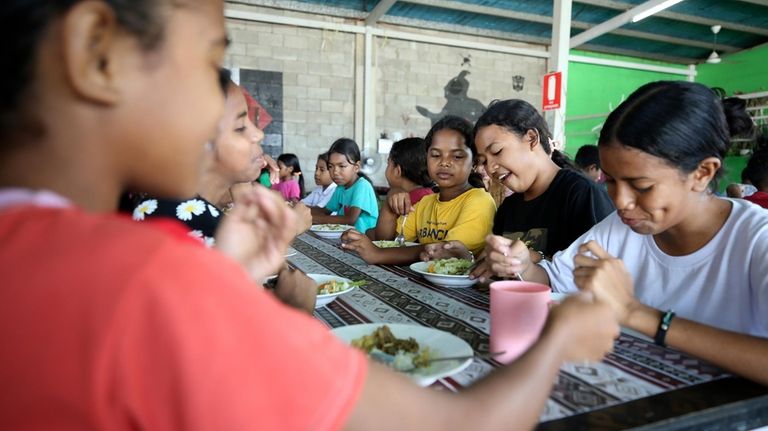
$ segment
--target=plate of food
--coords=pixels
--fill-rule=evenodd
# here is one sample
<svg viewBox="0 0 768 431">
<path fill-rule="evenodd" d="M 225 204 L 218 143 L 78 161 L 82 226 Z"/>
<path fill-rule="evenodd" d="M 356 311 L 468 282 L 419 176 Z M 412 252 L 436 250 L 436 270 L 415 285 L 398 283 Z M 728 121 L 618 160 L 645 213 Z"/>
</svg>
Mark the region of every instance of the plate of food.
<svg viewBox="0 0 768 431">
<path fill-rule="evenodd" d="M 319 224 L 311 226 L 310 231 L 323 238 L 333 239 L 337 239 L 347 230 L 352 229 L 355 227 L 350 225 L 338 224 Z"/>
<path fill-rule="evenodd" d="M 420 386 L 429 386 L 438 379 L 450 376 L 461 371 L 471 364 L 474 353 L 469 344 L 463 340 L 449 333 L 432 328 L 416 325 L 371 323 L 346 326 L 333 329 L 332 332 L 343 341 L 366 352 L 371 359 L 381 362 L 396 370 L 400 370 Z M 458 357 L 467 359 L 438 360 L 436 359 Z"/>
<path fill-rule="evenodd" d="M 339 296 L 349 292 L 357 287 L 365 284 L 365 281 L 354 282 L 346 278 L 333 275 L 321 274 L 306 274 L 309 278 L 313 279 L 318 286 L 318 291 L 315 308 L 319 308 L 328 304 L 333 301 Z"/>
<path fill-rule="evenodd" d="M 415 246 L 419 244 L 415 242 L 410 242 L 406 241 L 403 245 L 398 244 L 395 240 L 377 240 L 372 243 L 380 248 L 393 248 L 400 247 Z"/>
<path fill-rule="evenodd" d="M 410 269 L 420 274 L 426 279 L 436 285 L 445 287 L 456 288 L 462 288 L 469 287 L 477 283 L 477 279 L 470 279 L 469 275 L 473 262 L 467 259 L 450 258 L 424 262 L 418 262 L 410 265 Z"/>
</svg>

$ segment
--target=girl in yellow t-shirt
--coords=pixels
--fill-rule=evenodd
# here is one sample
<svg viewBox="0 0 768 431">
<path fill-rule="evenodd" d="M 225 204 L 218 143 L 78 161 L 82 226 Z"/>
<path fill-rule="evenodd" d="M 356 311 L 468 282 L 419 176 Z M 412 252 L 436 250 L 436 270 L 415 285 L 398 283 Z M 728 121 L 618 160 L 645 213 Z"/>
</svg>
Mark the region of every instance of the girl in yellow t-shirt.
<svg viewBox="0 0 768 431">
<path fill-rule="evenodd" d="M 472 152 L 472 124 L 460 117 L 446 116 L 434 124 L 426 137 L 427 164 L 429 175 L 439 188 L 439 193 L 425 197 L 413 207 L 410 213 L 399 220 L 397 225 L 404 235 L 406 241 L 417 241 L 418 245 L 409 247 L 389 248 L 378 248 L 362 233 L 352 230 L 342 235 L 342 247 L 357 252 L 367 263 L 382 264 L 407 264 L 420 260 L 425 245 L 439 242 L 459 241 L 471 250 L 482 250 L 485 244 L 484 239 L 491 230 L 496 208 L 492 197 L 478 184 L 476 189 L 470 182 L 474 156 Z M 393 231 L 392 237 L 398 233 Z"/>
</svg>

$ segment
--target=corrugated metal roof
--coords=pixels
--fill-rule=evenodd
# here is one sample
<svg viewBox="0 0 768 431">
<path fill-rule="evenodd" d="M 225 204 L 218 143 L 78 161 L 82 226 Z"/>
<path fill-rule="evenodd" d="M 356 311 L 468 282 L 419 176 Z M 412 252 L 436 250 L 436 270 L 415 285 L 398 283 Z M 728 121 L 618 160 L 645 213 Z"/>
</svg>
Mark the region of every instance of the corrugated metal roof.
<svg viewBox="0 0 768 431">
<path fill-rule="evenodd" d="M 768 0 L 686 0 L 660 13 L 636 23 L 630 23 L 589 41 L 578 49 L 619 53 L 683 63 L 703 62 L 712 51 L 713 35 L 709 27 L 717 23 L 723 27 L 717 37 L 717 50 L 722 54 L 749 48 L 768 42 Z M 436 23 L 452 26 L 460 31 L 478 34 L 487 33 L 513 40 L 546 42 L 551 36 L 552 0 L 401 0 L 395 2 L 380 20 L 414 25 Z M 572 37 L 648 0 L 575 0 L 572 7 Z M 363 16 L 373 10 L 380 1 L 374 0 L 299 0 L 289 2 L 290 8 L 323 13 L 350 17 L 350 12 Z"/>
</svg>

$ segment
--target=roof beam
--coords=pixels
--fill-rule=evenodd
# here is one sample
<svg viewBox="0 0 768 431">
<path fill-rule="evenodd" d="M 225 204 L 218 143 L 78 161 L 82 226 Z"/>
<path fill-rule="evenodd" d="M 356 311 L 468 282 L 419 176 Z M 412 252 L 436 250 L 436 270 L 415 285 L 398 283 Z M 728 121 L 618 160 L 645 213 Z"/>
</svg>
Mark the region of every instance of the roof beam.
<svg viewBox="0 0 768 431">
<path fill-rule="evenodd" d="M 547 16 L 531 14 L 493 7 L 484 6 L 465 3 L 455 1 L 439 0 L 401 0 L 402 2 L 465 12 L 539 23 L 549 25 L 553 25 L 553 21 L 551 17 Z M 707 42 L 682 38 L 634 30 L 620 29 L 616 29 L 610 33 L 617 35 L 687 46 L 710 49 L 712 46 L 712 42 Z M 581 21 L 572 21 L 571 25 L 573 28 L 585 30 L 593 27 L 593 24 Z M 718 44 L 718 50 L 725 52 L 735 52 L 742 48 Z"/>
<path fill-rule="evenodd" d="M 398 0 L 380 0 L 379 2 L 365 19 L 365 23 L 367 26 L 371 26 L 375 25 L 378 20 L 387 13 L 387 12 L 394 4 Z"/>
<path fill-rule="evenodd" d="M 571 38 L 570 47 L 574 48 L 602 35 L 610 32 L 622 26 L 631 21 L 634 16 L 665 2 L 666 0 L 649 0 L 612 18 L 589 29 Z"/>
<path fill-rule="evenodd" d="M 761 6 L 768 7 L 768 0 L 738 0 L 740 1 L 748 3 L 750 3 Z"/>
<path fill-rule="evenodd" d="M 580 48 L 589 51 L 633 57 L 639 58 L 643 58 L 660 61 L 668 63 L 683 64 L 690 64 L 703 61 L 703 59 L 698 60 L 684 57 L 672 56 L 644 51 L 634 50 L 596 45 L 587 43 Z"/>
<path fill-rule="evenodd" d="M 408 3 L 459 11 L 506 18 L 525 21 L 534 22 L 551 25 L 553 21 L 551 17 L 499 8 L 472 4 L 455 1 L 439 0 L 403 0 L 403 2 Z"/>
<path fill-rule="evenodd" d="M 726 29 L 765 36 L 768 36 L 768 29 L 744 25 L 737 23 L 713 19 L 687 14 L 677 13 L 666 10 L 653 15 L 659 17 L 707 26 L 720 25 Z M 626 3 L 610 0 L 574 0 L 574 2 L 594 6 L 617 10 L 626 11 L 631 6 Z"/>
<path fill-rule="evenodd" d="M 611 34 L 661 42 L 707 49 L 711 50 L 713 46 L 712 42 L 698 41 L 676 37 L 633 30 L 625 29 L 617 29 L 610 32 Z M 734 52 L 742 50 L 743 48 L 725 45 L 718 43 L 717 48 L 718 51 L 729 52 Z"/>
<path fill-rule="evenodd" d="M 569 57 L 569 61 L 579 63 L 598 65 L 603 65 L 638 70 L 657 72 L 680 75 L 689 76 L 691 75 L 690 67 L 685 68 L 679 67 L 672 67 L 641 63 L 632 62 L 588 56 L 575 55 L 571 54 Z M 583 117 L 590 117 L 588 114 Z M 695 76 L 695 71 L 693 71 L 693 75 Z"/>
<path fill-rule="evenodd" d="M 498 39 L 513 42 L 517 42 L 535 44 L 547 46 L 552 42 L 549 38 L 527 35 L 526 34 L 483 29 L 469 26 L 437 22 L 429 22 L 428 30 L 440 31 Z M 411 18 L 388 16 L 383 18 L 380 22 L 383 23 L 406 27 L 411 27 L 425 30 L 425 21 Z"/>
</svg>

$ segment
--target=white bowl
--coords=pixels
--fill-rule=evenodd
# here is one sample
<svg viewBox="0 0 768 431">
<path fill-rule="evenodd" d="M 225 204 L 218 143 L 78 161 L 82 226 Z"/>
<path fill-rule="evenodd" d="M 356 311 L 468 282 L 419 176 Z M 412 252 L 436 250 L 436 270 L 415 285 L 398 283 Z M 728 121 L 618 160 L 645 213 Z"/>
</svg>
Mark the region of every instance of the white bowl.
<svg viewBox="0 0 768 431">
<path fill-rule="evenodd" d="M 377 328 L 386 324 L 390 329 L 393 335 L 398 338 L 405 338 L 412 337 L 419 343 L 420 347 L 429 347 L 434 358 L 463 356 L 472 357 L 474 352 L 468 343 L 455 335 L 443 331 L 428 327 L 414 325 L 383 323 L 368 323 L 339 327 L 332 330 L 334 334 L 347 344 L 351 344 L 352 340 L 371 333 Z M 404 373 L 419 386 L 429 386 L 437 380 L 460 372 L 472 363 L 473 359 L 469 358 L 465 360 L 437 361 L 424 368 L 417 369 L 413 371 Z"/>
<path fill-rule="evenodd" d="M 324 306 L 335 300 L 339 296 L 355 289 L 355 286 L 346 290 L 340 292 L 329 294 L 318 294 L 317 296 L 315 308 L 319 308 Z M 343 277 L 333 275 L 321 274 L 307 274 L 307 276 L 313 280 L 319 285 L 331 281 L 342 281 L 351 282 L 351 280 Z"/>
<path fill-rule="evenodd" d="M 426 279 L 432 283 L 439 286 L 451 288 L 465 288 L 470 287 L 477 283 L 477 279 L 470 279 L 468 275 L 446 275 L 430 273 L 428 272 L 429 262 L 417 262 L 410 265 L 411 270 L 420 274 Z"/>
<path fill-rule="evenodd" d="M 333 224 L 320 224 L 316 225 L 311 225 L 310 231 L 323 238 L 330 239 L 339 239 L 345 231 L 350 229 L 354 229 L 354 226 L 347 225 Z"/>
<path fill-rule="evenodd" d="M 406 241 L 403 246 L 396 245 L 395 241 L 393 240 L 375 240 L 377 241 L 373 241 L 373 244 L 380 248 L 389 248 L 404 247 L 420 245 L 418 243 L 414 242 L 410 242 Z"/>
</svg>

